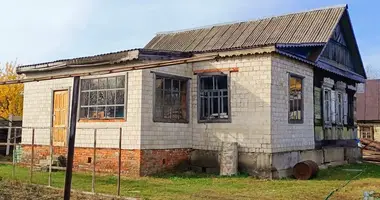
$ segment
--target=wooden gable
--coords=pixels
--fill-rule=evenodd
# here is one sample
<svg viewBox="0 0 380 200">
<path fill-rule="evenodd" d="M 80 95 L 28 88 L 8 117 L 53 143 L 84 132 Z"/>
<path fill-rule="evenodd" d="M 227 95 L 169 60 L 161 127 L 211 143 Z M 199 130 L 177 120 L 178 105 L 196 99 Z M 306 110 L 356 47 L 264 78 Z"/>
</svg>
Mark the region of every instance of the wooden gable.
<svg viewBox="0 0 380 200">
<path fill-rule="evenodd" d="M 353 72 L 360 75 L 366 79 L 366 76 L 362 61 L 357 44 L 347 9 L 343 14 L 339 22 L 334 29 L 329 40 L 324 49 L 318 61 L 323 62 L 337 68 L 347 71 Z"/>
</svg>

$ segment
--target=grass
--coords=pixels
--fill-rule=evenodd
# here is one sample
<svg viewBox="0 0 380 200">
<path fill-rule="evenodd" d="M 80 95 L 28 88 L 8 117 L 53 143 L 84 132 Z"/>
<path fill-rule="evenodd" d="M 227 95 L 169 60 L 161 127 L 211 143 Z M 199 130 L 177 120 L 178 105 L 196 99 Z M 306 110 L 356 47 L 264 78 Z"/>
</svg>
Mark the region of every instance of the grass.
<svg viewBox="0 0 380 200">
<path fill-rule="evenodd" d="M 130 178 L 124 178 L 121 183 L 121 192 L 123 196 L 134 197 L 145 199 L 219 199 L 227 200 L 234 199 L 318 199 L 323 199 L 332 191 L 344 184 L 349 179 L 356 176 L 359 172 L 355 170 L 348 171 L 345 169 L 357 169 L 364 170 L 359 177 L 352 181 L 346 186 L 333 194 L 330 199 L 337 199 L 341 200 L 352 199 L 363 199 L 363 195 L 364 191 L 374 191 L 380 194 L 380 166 L 373 164 L 366 163 L 348 165 L 322 170 L 318 174 L 316 178 L 312 180 L 302 181 L 292 179 L 272 180 L 262 180 L 253 178 L 243 175 L 232 177 L 222 177 L 214 175 L 198 174 L 165 174 L 154 177 Z M 114 176 L 100 176 L 96 178 L 96 192 L 111 194 L 115 194 L 117 178 Z M 84 191 L 91 191 L 91 174 L 81 173 L 75 173 L 73 176 L 73 184 L 71 188 Z M 16 181 L 29 182 L 29 168 L 16 167 Z M 46 185 L 48 181 L 48 174 L 44 172 L 34 172 L 33 183 Z M 12 179 L 12 167 L 8 165 L 0 165 L 0 177 L 8 180 Z M 64 184 L 64 172 L 55 172 L 53 175 L 53 186 L 62 188 Z"/>
</svg>

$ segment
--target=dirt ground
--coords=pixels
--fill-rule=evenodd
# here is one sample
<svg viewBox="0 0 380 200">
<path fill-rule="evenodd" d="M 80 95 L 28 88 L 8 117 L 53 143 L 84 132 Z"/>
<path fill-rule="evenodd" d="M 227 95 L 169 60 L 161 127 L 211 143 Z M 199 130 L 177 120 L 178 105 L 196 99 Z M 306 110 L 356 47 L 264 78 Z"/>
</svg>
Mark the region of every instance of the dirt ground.
<svg viewBox="0 0 380 200">
<path fill-rule="evenodd" d="M 42 186 L 33 185 L 20 183 L 21 182 L 0 180 L 0 200 L 58 200 L 63 199 L 63 191 L 58 189 L 49 188 Z M 121 198 L 101 196 L 89 194 L 77 193 L 72 193 L 71 198 L 73 200 L 106 200 L 127 199 L 125 198 Z"/>
</svg>

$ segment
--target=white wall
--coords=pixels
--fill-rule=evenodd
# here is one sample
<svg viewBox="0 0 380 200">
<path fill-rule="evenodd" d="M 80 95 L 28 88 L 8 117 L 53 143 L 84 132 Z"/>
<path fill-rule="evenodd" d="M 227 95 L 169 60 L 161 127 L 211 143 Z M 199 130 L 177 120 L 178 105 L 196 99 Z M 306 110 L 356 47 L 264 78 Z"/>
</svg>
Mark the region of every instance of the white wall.
<svg viewBox="0 0 380 200">
<path fill-rule="evenodd" d="M 313 69 L 309 66 L 300 62 L 289 59 L 285 57 L 276 55 L 277 56 L 272 56 L 272 71 L 271 96 L 272 118 L 271 116 L 272 124 L 271 132 L 272 134 L 272 151 L 275 152 L 310 149 L 314 149 L 314 121 L 313 86 Z M 304 107 L 303 118 L 304 116 L 303 123 L 299 124 L 290 124 L 288 121 L 289 91 L 289 73 L 292 73 L 304 77 L 303 82 L 303 99 Z"/>
</svg>

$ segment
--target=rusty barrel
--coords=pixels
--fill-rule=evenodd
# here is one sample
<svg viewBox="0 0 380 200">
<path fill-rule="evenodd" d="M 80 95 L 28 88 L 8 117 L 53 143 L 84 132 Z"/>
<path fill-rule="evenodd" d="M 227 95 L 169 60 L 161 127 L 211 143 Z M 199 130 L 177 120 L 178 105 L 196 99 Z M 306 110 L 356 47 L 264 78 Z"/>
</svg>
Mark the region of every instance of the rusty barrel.
<svg viewBox="0 0 380 200">
<path fill-rule="evenodd" d="M 314 161 L 308 160 L 297 163 L 293 168 L 293 174 L 296 179 L 303 180 L 307 180 L 315 176 L 319 169 L 317 164 Z"/>
</svg>

